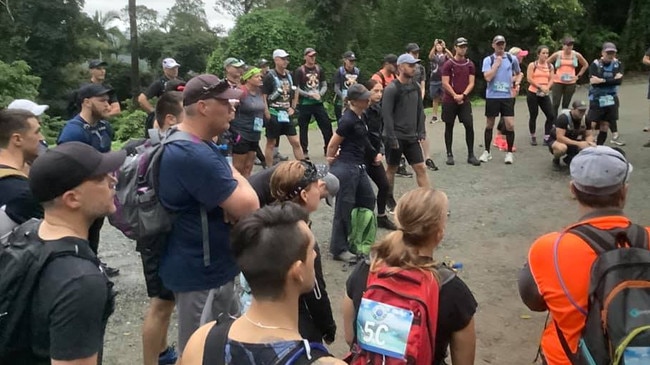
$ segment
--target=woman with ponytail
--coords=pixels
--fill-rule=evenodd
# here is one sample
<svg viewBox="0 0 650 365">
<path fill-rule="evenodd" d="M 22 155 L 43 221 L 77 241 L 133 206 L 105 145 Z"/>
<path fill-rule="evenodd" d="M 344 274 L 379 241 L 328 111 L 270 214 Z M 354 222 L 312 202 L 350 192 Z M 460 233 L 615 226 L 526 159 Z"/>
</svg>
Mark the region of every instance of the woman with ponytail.
<svg viewBox="0 0 650 365">
<path fill-rule="evenodd" d="M 476 338 L 474 321 L 473 317 L 478 304 L 466 284 L 447 267 L 437 264 L 433 258 L 434 251 L 443 239 L 448 215 L 448 198 L 443 192 L 430 188 L 418 188 L 407 193 L 398 201 L 395 214 L 397 230 L 390 233 L 372 247 L 369 260 L 357 264 L 346 283 L 346 292 L 342 303 L 345 336 L 346 342 L 352 347 L 353 352 L 357 352 L 356 321 L 362 297 L 366 290 L 369 274 L 384 270 L 394 272 L 407 271 L 416 271 L 432 274 L 438 282 L 439 294 L 437 320 L 433 365 L 444 365 L 449 346 L 452 365 L 470 365 L 474 363 Z"/>
</svg>

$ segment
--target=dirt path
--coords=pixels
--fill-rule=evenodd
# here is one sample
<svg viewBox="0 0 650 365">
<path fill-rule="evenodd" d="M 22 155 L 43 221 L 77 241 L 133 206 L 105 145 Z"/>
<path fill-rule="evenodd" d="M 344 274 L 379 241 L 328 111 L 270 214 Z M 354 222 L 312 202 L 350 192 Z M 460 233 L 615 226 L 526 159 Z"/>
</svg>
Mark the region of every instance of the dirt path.
<svg viewBox="0 0 650 365">
<path fill-rule="evenodd" d="M 456 166 L 444 166 L 443 124 L 427 125 L 435 161 L 441 167 L 439 172 L 428 172 L 434 185 L 448 194 L 452 211 L 445 238 L 437 254 L 439 258 L 450 257 L 465 264 L 460 276 L 465 280 L 480 304 L 476 315 L 478 343 L 476 364 L 518 365 L 531 363 L 536 352 L 545 314 L 529 312 L 519 299 L 516 287 L 516 274 L 526 259 L 527 250 L 534 239 L 541 234 L 558 229 L 578 218 L 576 203 L 568 196 L 568 171 L 554 172 L 551 167 L 551 156 L 545 146 L 531 147 L 528 142 L 527 121 L 528 114 L 524 100 L 518 100 L 516 108 L 516 143 L 515 164 L 507 167 L 503 162 L 504 152 L 493 151 L 494 159 L 480 168 L 465 164 L 464 129 L 458 124 L 455 129 L 454 147 Z M 140 328 L 147 301 L 139 256 L 134 250 L 134 244 L 109 226 L 105 224 L 100 251 L 105 261 L 121 270 L 121 275 L 115 279 L 119 293 L 116 312 L 110 319 L 105 342 L 105 364 L 141 364 Z M 646 182 L 650 177 L 650 150 L 640 146 L 650 138 L 642 129 L 648 117 L 648 106 L 645 98 L 647 85 L 643 79 L 635 83 L 626 83 L 621 90 L 620 134 L 627 144 L 624 148 L 634 166 L 627 212 L 637 223 L 650 225 L 649 189 Z M 339 306 L 349 269 L 340 263 L 324 259 L 324 271 L 340 329 L 332 351 L 339 356 L 345 352 Z M 322 203 L 321 209 L 313 215 L 313 229 L 323 252 L 327 252 L 331 225 L 332 209 Z M 481 154 L 484 124 L 483 107 L 476 107 L 474 111 L 476 135 L 477 155 Z M 399 178 L 395 190 L 399 194 L 415 187 L 415 179 Z M 318 131 L 311 131 L 312 150 L 319 151 L 323 141 Z M 586 88 L 580 88 L 575 98 L 585 98 Z M 175 325 L 170 331 L 170 343 L 177 337 Z M 282 150 L 288 155 L 288 144 L 283 139 Z M 543 121 L 541 115 L 538 120 L 538 131 L 542 131 Z"/>
</svg>

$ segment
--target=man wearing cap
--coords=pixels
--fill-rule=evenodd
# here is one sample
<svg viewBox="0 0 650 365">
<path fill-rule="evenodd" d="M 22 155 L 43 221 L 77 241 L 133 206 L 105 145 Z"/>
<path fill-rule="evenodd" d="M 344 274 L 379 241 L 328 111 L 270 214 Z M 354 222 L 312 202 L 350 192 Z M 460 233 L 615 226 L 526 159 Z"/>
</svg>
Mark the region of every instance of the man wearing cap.
<svg viewBox="0 0 650 365">
<path fill-rule="evenodd" d="M 553 165 L 556 170 L 560 167 L 560 158 L 566 155 L 564 162 L 569 166 L 572 160 L 581 150 L 595 145 L 593 136 L 589 133 L 586 124 L 583 122 L 585 114 L 588 108 L 588 104 L 583 101 L 577 100 L 572 103 L 572 110 L 565 110 L 558 116 L 550 133 L 548 142 L 549 150 L 553 155 Z"/>
<path fill-rule="evenodd" d="M 507 151 L 504 160 L 506 164 L 511 164 L 514 162 L 513 149 L 515 137 L 514 126 L 514 99 L 512 95 L 512 88 L 520 86 L 523 74 L 521 71 L 518 60 L 510 54 L 505 52 L 506 42 L 505 37 L 498 35 L 493 38 L 492 46 L 495 52 L 491 55 L 484 58 L 482 66 L 482 71 L 487 82 L 485 114 L 486 118 L 486 127 L 484 133 L 484 142 L 485 150 L 479 159 L 482 162 L 487 162 L 493 158 L 490 152 L 492 140 L 494 124 L 497 116 L 503 117 L 505 125 L 505 131 L 503 131 L 506 137 L 507 147 Z"/>
<path fill-rule="evenodd" d="M 166 145 L 160 163 L 160 184 L 159 195 L 162 205 L 175 215 L 174 225 L 166 238 L 166 249 L 161 258 L 159 273 L 164 285 L 175 294 L 178 317 L 178 350 L 182 352 L 190 336 L 202 322 L 211 321 L 221 315 L 237 315 L 239 310 L 235 293 L 234 280 L 239 271 L 230 250 L 229 236 L 231 225 L 227 222 L 233 222 L 257 209 L 259 204 L 255 193 L 245 178 L 232 167 L 212 140 L 229 129 L 230 122 L 234 117 L 235 105 L 242 95 L 242 90 L 231 88 L 228 82 L 208 73 L 194 77 L 188 81 L 183 92 L 183 103 L 185 107 L 185 119 L 176 128 L 195 137 L 195 141 L 178 140 Z M 209 248 L 203 248 L 203 234 L 208 234 Z M 202 222 L 206 218 L 209 232 L 202 232 Z M 203 208 L 207 213 L 207 217 L 200 212 Z"/>
<path fill-rule="evenodd" d="M 289 118 L 295 114 L 295 88 L 294 81 L 291 74 L 287 68 L 289 64 L 289 54 L 280 48 L 273 51 L 274 68 L 269 71 L 263 81 L 262 91 L 266 105 L 265 118 L 267 122 L 266 129 L 266 135 L 267 141 L 265 151 L 266 167 L 273 166 L 275 155 L 276 146 L 280 136 L 285 135 L 289 141 L 291 145 L 295 159 L 303 159 L 304 155 L 300 143 L 295 126 Z"/>
<path fill-rule="evenodd" d="M 298 122 L 300 130 L 300 142 L 304 156 L 308 157 L 309 150 L 308 145 L 308 128 L 313 115 L 323 136 L 324 146 L 323 150 L 325 155 L 327 146 L 333 134 L 331 122 L 323 103 L 322 98 L 327 91 L 327 83 L 323 69 L 316 62 L 316 51 L 312 48 L 306 48 L 303 52 L 305 63 L 294 71 L 293 78 L 295 80 L 299 96 L 298 107 Z"/>
<path fill-rule="evenodd" d="M 397 64 L 397 56 L 393 54 L 386 54 L 383 60 L 381 69 L 374 74 L 371 78 L 380 83 L 384 89 L 396 78 Z"/>
<path fill-rule="evenodd" d="M 473 117 L 471 103 L 469 96 L 475 85 L 475 67 L 473 62 L 466 57 L 468 46 L 467 38 L 461 37 L 454 42 L 455 56 L 442 65 L 442 86 L 444 90 L 442 102 L 442 119 L 445 124 L 445 135 L 444 139 L 447 153 L 446 165 L 454 165 L 455 163 L 452 149 L 453 135 L 453 130 L 456 118 L 464 125 L 465 131 L 465 137 L 468 154 L 467 162 L 475 166 L 480 166 L 480 161 L 478 161 L 474 155 L 474 138 Z"/>
<path fill-rule="evenodd" d="M 334 82 L 335 100 L 334 106 L 337 123 L 340 118 L 341 118 L 344 100 L 347 96 L 347 91 L 350 86 L 359 82 L 360 82 L 360 71 L 358 67 L 356 67 L 356 55 L 351 51 L 346 51 L 343 55 L 343 65 L 338 68 L 333 77 Z"/>
<path fill-rule="evenodd" d="M 265 77 L 269 70 L 269 61 L 263 58 L 262 58 L 256 61 L 256 67 L 260 69 L 261 71 L 262 76 Z"/>
<path fill-rule="evenodd" d="M 421 61 L 406 53 L 399 56 L 397 60 L 399 76 L 385 88 L 382 100 L 382 112 L 384 120 L 384 136 L 387 148 L 386 154 L 387 168 L 387 175 L 390 187 L 394 186 L 394 179 L 403 154 L 415 172 L 418 186 L 423 187 L 430 186 L 426 171 L 423 152 L 420 144 L 426 137 L 424 122 L 424 114 L 421 90 L 419 85 L 413 82 L 416 66 Z M 389 204 L 395 200 L 389 197 Z"/>
<path fill-rule="evenodd" d="M 598 255 L 583 238 L 584 228 L 594 228 L 601 233 L 608 234 L 606 231 L 619 228 L 624 229 L 633 224 L 623 211 L 628 195 L 628 180 L 632 171 L 632 167 L 621 153 L 609 147 L 602 146 L 584 148 L 573 160 L 570 167 L 571 179 L 570 190 L 578 204 L 578 208 L 582 217 L 575 223 L 570 225 L 559 232 L 550 233 L 542 236 L 533 243 L 528 254 L 528 262 L 520 272 L 518 280 L 519 292 L 523 302 L 532 310 L 542 312 L 549 311 L 552 319 L 544 331 L 541 342 L 541 351 L 546 364 L 571 364 L 561 344 L 561 336 L 572 351 L 577 349 L 580 337 L 585 325 L 585 314 L 588 308 L 591 269 Z M 595 242 L 595 243 L 614 247 L 615 238 L 611 236 L 611 242 Z M 562 278 L 564 285 L 557 279 Z"/>
<path fill-rule="evenodd" d="M 25 222 L 31 218 L 42 218 L 43 214 L 42 207 L 34 198 L 30 190 L 27 176 L 28 164 L 32 163 L 39 154 L 40 142 L 43 138 L 39 121 L 36 115 L 25 109 L 13 109 L 0 110 L 0 192 L 0 226 L 4 226 L 3 222 L 11 224 L 7 227 Z M 15 106 L 22 103 L 11 103 Z M 5 218 L 12 222 L 4 222 Z M 9 232 L 0 232 L 1 235 Z"/>
<path fill-rule="evenodd" d="M 567 36 L 562 39 L 562 49 L 556 52 L 549 57 L 548 62 L 554 64 L 556 72 L 553 84 L 551 88 L 551 94 L 555 113 L 561 105 L 563 109 L 568 109 L 573 95 L 575 92 L 577 81 L 588 71 L 589 63 L 580 53 L 574 50 L 574 40 L 572 36 Z"/>
<path fill-rule="evenodd" d="M 108 65 L 105 61 L 95 60 L 90 60 L 89 63 L 89 69 L 91 77 L 90 83 L 101 84 L 107 88 L 112 89 L 112 86 L 111 86 L 105 82 L 106 72 L 106 68 Z M 120 114 L 121 110 L 120 104 L 117 95 L 113 92 L 109 94 L 110 99 L 109 102 L 111 108 L 108 114 L 109 118 Z"/>
<path fill-rule="evenodd" d="M 614 130 L 614 126 L 619 116 L 619 106 L 618 89 L 621 84 L 624 70 L 623 65 L 616 57 L 617 50 L 615 44 L 610 42 L 604 42 L 602 49 L 602 53 L 600 58 L 593 61 L 589 68 L 589 77 L 590 81 L 589 96 L 590 105 L 587 119 L 592 122 L 592 127 L 595 125 L 599 132 L 596 139 L 597 145 L 603 145 L 607 138 L 607 133 L 610 127 L 612 127 L 612 138 L 611 143 L 619 145 L 626 144 L 619 138 L 618 133 Z"/>
<path fill-rule="evenodd" d="M 113 174 L 122 164 L 126 156 L 125 151 L 102 153 L 85 143 L 69 142 L 58 146 L 46 152 L 33 163 L 29 177 L 31 192 L 44 208 L 44 219 L 34 228 L 39 239 L 45 246 L 52 245 L 53 249 L 66 249 L 70 252 L 50 261 L 41 273 L 29 306 L 31 329 L 30 347 L 33 352 L 33 359 L 23 361 L 15 359 L 15 363 L 100 364 L 105 330 L 109 316 L 113 313 L 115 293 L 88 241 L 89 228 L 97 219 L 115 212 L 114 198 L 116 179 Z"/>
<path fill-rule="evenodd" d="M 227 80 L 232 88 L 237 88 L 241 86 L 241 78 L 244 72 L 245 62 L 237 58 L 229 57 L 224 62 L 224 71 L 226 80 Z"/>
<path fill-rule="evenodd" d="M 57 144 L 63 144 L 69 142 L 75 141 L 84 143 L 93 147 L 100 152 L 105 153 L 110 151 L 114 132 L 111 125 L 106 120 L 110 111 L 109 94 L 113 91 L 100 84 L 90 83 L 81 87 L 78 91 L 78 96 L 81 103 L 81 111 L 66 123 L 58 137 Z M 100 217 L 91 227 L 89 234 L 89 240 L 90 246 L 94 253 L 97 254 L 100 237 L 100 232 L 104 221 L 104 217 Z M 119 270 L 108 266 L 104 266 L 105 272 L 111 277 L 115 276 L 119 274 Z"/>
<path fill-rule="evenodd" d="M 166 86 L 169 81 L 179 79 L 178 74 L 180 65 L 172 58 L 165 58 L 162 62 L 163 76 L 156 80 L 148 87 L 146 91 L 140 94 L 137 99 L 141 109 L 148 113 L 149 115 L 145 123 L 145 135 L 147 135 L 147 131 L 152 128 L 155 117 L 155 111 L 153 105 L 148 101 L 153 98 L 161 96 L 166 90 Z"/>
</svg>

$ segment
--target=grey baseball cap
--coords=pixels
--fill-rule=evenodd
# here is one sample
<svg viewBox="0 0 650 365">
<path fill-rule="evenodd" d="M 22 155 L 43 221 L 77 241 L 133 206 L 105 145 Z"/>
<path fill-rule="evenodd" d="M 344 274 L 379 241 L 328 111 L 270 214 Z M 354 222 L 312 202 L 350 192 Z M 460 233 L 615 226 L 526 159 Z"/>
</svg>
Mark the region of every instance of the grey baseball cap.
<svg viewBox="0 0 650 365">
<path fill-rule="evenodd" d="M 367 89 L 366 87 L 361 84 L 356 83 L 350 86 L 347 91 L 347 99 L 350 100 L 366 100 L 370 99 L 371 94 Z"/>
<path fill-rule="evenodd" d="M 420 62 L 422 60 L 414 58 L 411 54 L 406 53 L 401 55 L 400 55 L 397 60 L 397 64 L 399 65 L 404 64 L 415 64 Z"/>
<path fill-rule="evenodd" d="M 584 193 L 601 196 L 611 194 L 622 188 L 629 179 L 633 169 L 632 166 L 621 153 L 607 146 L 596 146 L 583 149 L 571 162 L 570 167 L 570 173 L 573 185 L 576 189 Z"/>
<path fill-rule="evenodd" d="M 325 183 L 327 192 L 327 196 L 325 198 L 326 203 L 330 206 L 334 206 L 334 199 L 338 193 L 339 187 L 339 181 L 337 177 L 331 173 L 327 172 L 321 179 Z"/>
</svg>

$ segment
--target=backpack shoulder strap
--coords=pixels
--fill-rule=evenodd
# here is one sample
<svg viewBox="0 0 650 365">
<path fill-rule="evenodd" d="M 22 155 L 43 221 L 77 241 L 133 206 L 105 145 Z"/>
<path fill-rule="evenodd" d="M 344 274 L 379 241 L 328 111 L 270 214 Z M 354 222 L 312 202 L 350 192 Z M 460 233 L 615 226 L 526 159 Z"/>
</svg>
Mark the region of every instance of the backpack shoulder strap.
<svg viewBox="0 0 650 365">
<path fill-rule="evenodd" d="M 598 229 L 591 225 L 587 224 L 583 224 L 575 227 L 568 231 L 577 235 L 583 240 L 598 254 L 601 254 L 616 247 L 610 243 L 613 239 L 612 235 L 607 231 Z"/>
<path fill-rule="evenodd" d="M 6 167 L 4 168 L 0 168 L 0 179 L 2 179 L 6 177 L 17 176 L 27 178 L 27 175 L 23 172 L 19 170 L 10 167 Z"/>
<path fill-rule="evenodd" d="M 510 53 L 506 53 L 507 58 L 512 65 L 513 62 L 513 57 Z"/>
<path fill-rule="evenodd" d="M 225 349 L 228 339 L 228 334 L 235 319 L 229 318 L 225 322 L 219 323 L 215 323 L 211 329 L 210 329 L 206 338 L 204 346 L 203 365 L 225 365 Z"/>
<path fill-rule="evenodd" d="M 382 72 L 381 74 L 381 71 L 377 71 L 379 72 L 374 73 L 379 76 L 381 80 L 382 86 L 383 87 L 385 88 L 387 85 L 386 86 L 386 81 L 384 76 Z"/>
<path fill-rule="evenodd" d="M 331 356 L 331 355 L 324 346 L 320 343 L 309 342 L 308 340 L 304 339 L 302 341 L 303 346 L 298 346 L 277 363 L 288 365 L 307 365 L 315 362 L 321 358 Z"/>
</svg>

